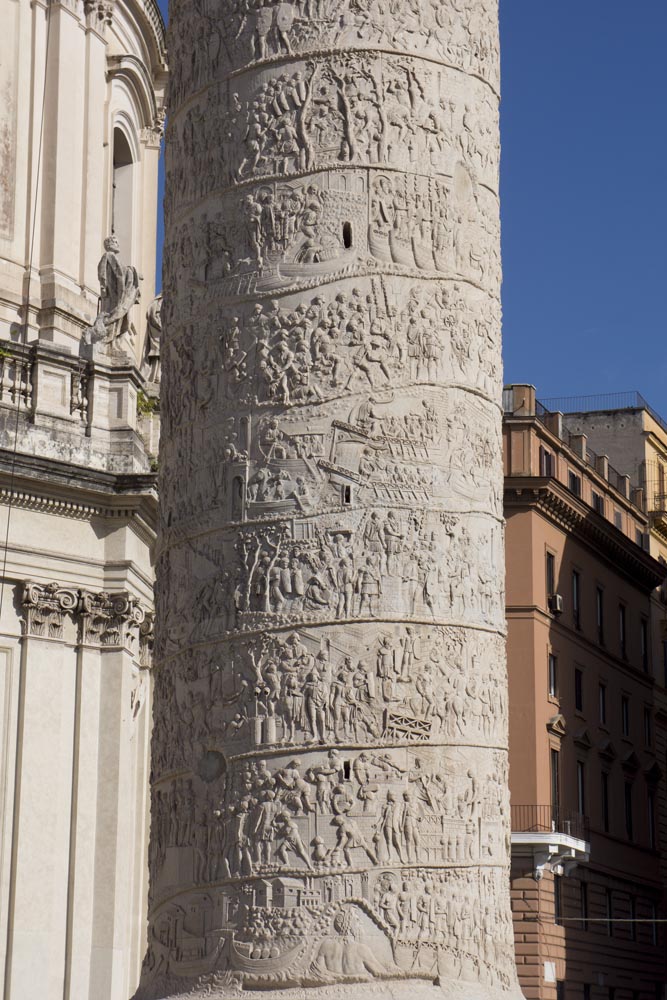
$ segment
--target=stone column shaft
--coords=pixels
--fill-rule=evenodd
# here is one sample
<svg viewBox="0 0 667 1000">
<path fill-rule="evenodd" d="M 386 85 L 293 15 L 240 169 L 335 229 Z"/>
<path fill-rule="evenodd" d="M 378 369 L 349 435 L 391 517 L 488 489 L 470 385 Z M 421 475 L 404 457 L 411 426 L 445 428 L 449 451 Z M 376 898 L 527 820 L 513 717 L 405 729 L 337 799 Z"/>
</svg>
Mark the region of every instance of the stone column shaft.
<svg viewBox="0 0 667 1000">
<path fill-rule="evenodd" d="M 150 931 L 140 998 L 188 995 L 354 997 L 517 996 L 508 888 L 509 829 L 503 579 L 498 169 L 497 9 L 490 0 L 463 0 L 394 5 L 305 0 L 301 3 L 211 3 L 205 11 L 175 0 L 170 13 L 172 83 L 167 165 L 160 541 L 154 721 Z"/>
</svg>

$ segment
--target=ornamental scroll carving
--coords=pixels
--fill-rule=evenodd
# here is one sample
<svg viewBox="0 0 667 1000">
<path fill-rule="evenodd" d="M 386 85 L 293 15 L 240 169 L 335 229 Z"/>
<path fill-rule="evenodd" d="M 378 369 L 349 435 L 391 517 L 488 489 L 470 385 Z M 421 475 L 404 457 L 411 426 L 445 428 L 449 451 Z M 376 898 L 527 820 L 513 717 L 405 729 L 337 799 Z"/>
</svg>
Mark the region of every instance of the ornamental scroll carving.
<svg viewBox="0 0 667 1000">
<path fill-rule="evenodd" d="M 152 612 L 147 612 L 137 598 L 125 593 L 91 592 L 66 588 L 54 582 L 45 585 L 29 581 L 23 585 L 22 602 L 23 616 L 21 620 L 23 634 L 27 636 L 60 640 L 65 639 L 65 620 L 68 615 L 76 627 L 76 641 L 80 644 L 107 647 L 126 647 L 130 652 L 139 654 L 141 665 L 150 667 L 152 644 Z"/>
<path fill-rule="evenodd" d="M 55 582 L 43 585 L 28 581 L 24 585 L 22 600 L 23 616 L 21 622 L 24 635 L 40 638 L 63 639 L 65 616 L 74 612 L 78 605 L 78 592 L 62 587 Z"/>
<path fill-rule="evenodd" d="M 133 651 L 138 648 L 139 630 L 146 614 L 137 599 L 125 593 L 113 594 L 105 592 L 93 593 L 82 591 L 80 608 L 81 634 L 81 642 L 85 645 L 98 645 L 104 647 L 128 647 Z"/>
</svg>

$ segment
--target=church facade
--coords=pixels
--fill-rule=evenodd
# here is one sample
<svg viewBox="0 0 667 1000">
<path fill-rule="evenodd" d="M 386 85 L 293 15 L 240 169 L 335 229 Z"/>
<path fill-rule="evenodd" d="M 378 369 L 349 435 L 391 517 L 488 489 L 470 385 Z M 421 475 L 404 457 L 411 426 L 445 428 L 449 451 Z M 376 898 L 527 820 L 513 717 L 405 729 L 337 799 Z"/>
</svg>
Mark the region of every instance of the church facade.
<svg viewBox="0 0 667 1000">
<path fill-rule="evenodd" d="M 153 587 L 153 548 L 156 518 L 157 383 L 159 379 L 160 298 L 154 300 L 158 164 L 167 76 L 164 28 L 155 0 L 6 0 L 0 44 L 0 522 L 4 551 L 0 563 L 0 993 L 11 1000 L 72 1000 L 126 998 L 137 984 L 145 943 Z"/>
</svg>

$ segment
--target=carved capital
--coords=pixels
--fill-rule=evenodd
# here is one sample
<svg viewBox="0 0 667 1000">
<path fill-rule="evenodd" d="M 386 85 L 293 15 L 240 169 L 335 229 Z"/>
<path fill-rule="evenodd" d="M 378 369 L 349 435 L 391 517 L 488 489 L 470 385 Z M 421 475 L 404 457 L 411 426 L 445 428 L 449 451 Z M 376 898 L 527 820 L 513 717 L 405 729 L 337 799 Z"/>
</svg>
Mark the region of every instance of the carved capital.
<svg viewBox="0 0 667 1000">
<path fill-rule="evenodd" d="M 107 592 L 96 593 L 81 592 L 81 634 L 80 641 L 85 645 L 95 645 L 105 647 L 128 647 L 133 650 L 138 640 L 140 626 L 144 619 L 144 612 L 136 598 L 124 593 L 111 594 Z"/>
<path fill-rule="evenodd" d="M 162 107 L 157 109 L 156 113 L 151 124 L 142 129 L 140 134 L 141 141 L 149 145 L 159 147 L 164 136 L 166 116 L 166 108 Z"/>
<path fill-rule="evenodd" d="M 74 611 L 77 606 L 77 592 L 63 587 L 54 582 L 44 585 L 27 580 L 24 585 L 22 600 L 23 613 L 22 630 L 24 635 L 42 638 L 64 639 L 64 623 L 65 615 Z"/>
<path fill-rule="evenodd" d="M 87 25 L 103 33 L 108 26 L 112 25 L 115 2 L 115 0 L 84 0 L 84 11 Z"/>
<path fill-rule="evenodd" d="M 139 662 L 142 667 L 151 668 L 153 661 L 154 635 L 154 612 L 146 612 L 143 620 L 139 626 Z"/>
</svg>

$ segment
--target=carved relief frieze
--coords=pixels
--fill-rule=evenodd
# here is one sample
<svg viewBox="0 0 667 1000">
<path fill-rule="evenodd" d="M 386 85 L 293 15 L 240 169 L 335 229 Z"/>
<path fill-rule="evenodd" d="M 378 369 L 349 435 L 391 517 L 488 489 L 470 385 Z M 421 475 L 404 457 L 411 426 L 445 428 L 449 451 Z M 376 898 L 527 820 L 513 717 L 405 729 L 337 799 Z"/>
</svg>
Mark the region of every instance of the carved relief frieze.
<svg viewBox="0 0 667 1000">
<path fill-rule="evenodd" d="M 390 12 L 377 0 L 334 2 L 325 0 L 309 3 L 268 0 L 258 7 L 245 0 L 236 0 L 224 7 L 224 21 L 213 9 L 199 8 L 194 11 L 185 4 L 175 4 L 172 18 L 173 52 L 176 57 L 180 46 L 192 48 L 196 56 L 183 62 L 173 58 L 171 98 L 177 107 L 188 90 L 196 90 L 211 78 L 221 78 L 242 63 L 254 65 L 288 56 L 294 52 L 350 51 L 358 60 L 368 48 L 428 55 L 429 60 L 477 75 L 497 90 L 499 73 L 496 12 L 492 3 L 469 0 L 450 5 L 436 2 L 403 4 Z"/>
<path fill-rule="evenodd" d="M 227 536 L 179 543 L 174 536 L 169 562 L 161 572 L 157 593 L 158 607 L 166 614 L 165 647 L 172 652 L 197 636 L 208 639 L 232 632 L 310 623 L 349 622 L 379 618 L 440 622 L 447 625 L 463 622 L 482 628 L 503 629 L 503 590 L 495 577 L 502 560 L 502 531 L 499 523 L 482 515 L 476 518 L 404 508 L 377 508 L 349 511 L 343 525 L 339 516 L 322 514 L 310 521 L 277 521 L 243 528 Z M 193 566 L 197 572 L 197 586 L 190 598 L 183 596 L 177 606 L 163 604 L 172 585 L 183 587 Z"/>
<path fill-rule="evenodd" d="M 161 391 L 160 527 L 157 560 L 149 947 L 137 1000 L 183 995 L 274 995 L 280 990 L 360 1000 L 379 991 L 429 1000 L 470 987 L 470 996 L 517 998 L 506 874 L 509 852 L 501 437 L 500 276 L 498 177 L 497 12 L 492 0 L 446 0 L 423 3 L 233 0 L 221 9 L 175 1 L 170 12 L 173 69 L 168 144 Z"/>
<path fill-rule="evenodd" d="M 211 90 L 170 123 L 170 140 L 180 153 L 169 194 L 168 210 L 178 210 L 211 194 L 251 182 L 269 184 L 294 175 L 333 170 L 342 186 L 356 184 L 354 166 L 379 168 L 386 186 L 394 181 L 401 212 L 421 213 L 421 220 L 442 228 L 447 219 L 431 217 L 431 198 L 447 199 L 461 215 L 467 213 L 466 197 L 471 184 L 498 192 L 497 100 L 482 89 L 479 101 L 459 100 L 460 80 L 456 73 L 449 78 L 420 60 L 374 60 L 354 57 L 338 62 L 303 62 L 286 74 L 257 76 L 254 92 L 240 94 L 226 87 Z M 191 156 L 210 161 L 210 169 L 195 173 L 183 166 Z M 206 131 L 198 126 L 206 119 Z"/>
<path fill-rule="evenodd" d="M 230 642 L 213 651 L 208 645 L 182 652 L 170 662 L 169 681 L 161 674 L 161 683 L 171 685 L 172 716 L 167 729 L 157 718 L 153 765 L 158 775 L 193 763 L 200 746 L 237 755 L 278 746 L 351 745 L 409 745 L 445 742 L 495 746 L 506 737 L 507 697 L 495 664 L 502 644 L 495 635 L 481 631 L 474 639 L 459 627 L 418 628 L 387 623 L 377 628 L 351 626 L 341 635 L 333 631 L 313 632 L 310 628 Z"/>
</svg>

